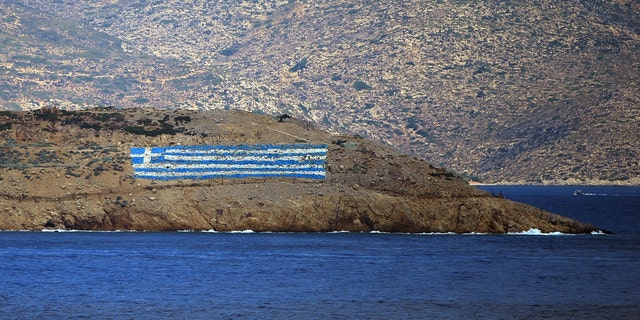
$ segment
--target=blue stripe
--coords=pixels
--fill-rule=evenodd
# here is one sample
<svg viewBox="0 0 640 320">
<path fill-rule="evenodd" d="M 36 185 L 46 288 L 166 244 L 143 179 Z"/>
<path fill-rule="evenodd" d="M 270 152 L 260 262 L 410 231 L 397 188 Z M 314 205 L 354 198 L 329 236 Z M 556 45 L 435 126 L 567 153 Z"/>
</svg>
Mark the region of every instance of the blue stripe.
<svg viewBox="0 0 640 320">
<path fill-rule="evenodd" d="M 240 168 L 236 167 L 220 168 L 183 168 L 180 167 L 176 168 L 138 168 L 134 171 L 142 173 L 176 173 L 191 172 L 195 173 L 212 172 L 239 171 L 249 172 L 272 171 L 290 171 L 296 169 L 302 171 L 308 171 L 325 172 L 324 168 L 313 168 L 315 167 L 307 168 Z"/>
<path fill-rule="evenodd" d="M 150 148 L 152 153 L 160 153 L 176 151 L 185 151 L 189 150 L 200 151 L 210 151 L 221 150 L 225 151 L 244 150 L 248 151 L 253 150 L 278 149 L 282 150 L 293 149 L 327 149 L 327 144 L 287 144 L 283 145 L 261 144 L 256 145 L 232 145 L 228 146 L 220 145 L 210 146 L 212 145 L 192 146 L 181 146 L 159 147 Z M 134 149 L 142 149 L 142 153 L 144 153 L 144 148 L 131 148 Z"/>
<path fill-rule="evenodd" d="M 241 157 L 248 156 L 259 156 L 272 157 L 301 156 L 299 157 L 308 156 L 326 156 L 326 151 L 292 152 L 263 152 L 259 153 L 243 151 L 229 152 L 215 152 L 207 153 L 199 152 L 201 153 L 189 152 L 172 152 L 168 151 L 166 152 L 153 152 L 153 154 L 162 154 L 166 156 L 186 156 L 191 157 L 214 156 L 218 156 L 222 157 L 227 156 Z"/>
<path fill-rule="evenodd" d="M 247 165 L 251 164 L 256 165 L 274 165 L 285 166 L 308 165 L 323 165 L 327 162 L 325 160 L 315 159 L 293 160 L 168 160 L 161 156 L 159 157 L 152 157 L 150 163 L 161 165 L 165 164 L 186 165 L 192 164 L 195 165 Z M 132 161 L 135 161 L 134 164 L 142 164 L 142 158 L 132 159 Z"/>
<path fill-rule="evenodd" d="M 135 178 L 145 179 L 162 180 L 166 181 L 169 180 L 188 180 L 211 179 L 218 179 L 223 178 L 232 179 L 255 178 L 287 178 L 310 179 L 320 180 L 325 178 L 325 176 L 320 174 L 317 175 L 313 174 L 235 174 L 231 175 L 219 174 L 211 174 L 209 175 L 178 176 L 164 176 L 142 175 L 135 175 Z"/>
</svg>

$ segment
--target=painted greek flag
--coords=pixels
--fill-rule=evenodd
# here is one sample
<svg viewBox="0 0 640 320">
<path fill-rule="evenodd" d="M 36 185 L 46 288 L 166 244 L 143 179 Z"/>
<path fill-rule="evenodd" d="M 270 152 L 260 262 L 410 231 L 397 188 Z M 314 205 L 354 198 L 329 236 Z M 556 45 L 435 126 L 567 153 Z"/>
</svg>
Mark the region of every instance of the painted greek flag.
<svg viewBox="0 0 640 320">
<path fill-rule="evenodd" d="M 317 144 L 284 144 L 280 145 L 264 144 L 257 145 L 211 146 L 183 146 L 132 148 L 130 152 L 135 178 L 162 180 L 187 179 L 242 178 L 291 178 L 324 179 L 326 173 L 325 168 L 327 152 L 327 145 Z"/>
</svg>

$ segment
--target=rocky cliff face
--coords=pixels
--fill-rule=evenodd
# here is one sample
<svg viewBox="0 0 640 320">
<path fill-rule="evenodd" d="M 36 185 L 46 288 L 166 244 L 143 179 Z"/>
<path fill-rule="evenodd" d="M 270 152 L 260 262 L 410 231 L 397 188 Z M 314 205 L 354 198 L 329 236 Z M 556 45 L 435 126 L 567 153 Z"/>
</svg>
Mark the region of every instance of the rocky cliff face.
<svg viewBox="0 0 640 320">
<path fill-rule="evenodd" d="M 458 176 L 413 157 L 402 155 L 387 147 L 356 136 L 336 136 L 319 130 L 308 122 L 289 118 L 282 121 L 269 117 L 241 111 L 212 111 L 204 112 L 130 109 L 120 110 L 106 108 L 75 112 L 47 109 L 24 113 L 4 112 L 0 115 L 5 126 L 0 139 L 0 229 L 25 230 L 55 229 L 60 228 L 98 230 L 201 230 L 310 231 L 467 232 L 503 233 L 537 228 L 545 232 L 581 233 L 595 231 L 594 227 L 522 204 L 502 199 L 470 186 Z M 265 144 L 309 143 L 327 144 L 326 178 L 322 180 L 271 178 L 159 181 L 134 178 L 129 149 L 136 146 Z"/>
</svg>

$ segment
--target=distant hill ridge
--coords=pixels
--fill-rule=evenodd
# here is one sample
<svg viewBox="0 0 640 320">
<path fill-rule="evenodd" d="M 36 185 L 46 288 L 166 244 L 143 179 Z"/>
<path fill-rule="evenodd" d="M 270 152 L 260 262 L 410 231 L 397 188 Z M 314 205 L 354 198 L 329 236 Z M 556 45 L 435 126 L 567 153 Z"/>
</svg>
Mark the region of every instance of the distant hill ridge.
<svg viewBox="0 0 640 320">
<path fill-rule="evenodd" d="M 640 41 L 640 4 L 636 1 L 456 1 L 355 2 L 323 1 L 184 2 L 176 0 L 156 1 L 81 1 L 23 0 L 0 3 L 0 37 L 4 45 L 0 53 L 0 106 L 6 110 L 26 110 L 52 106 L 69 109 L 102 106 L 185 109 L 240 109 L 272 114 L 286 114 L 312 121 L 328 131 L 356 134 L 386 143 L 475 180 L 486 182 L 586 184 L 640 184 Z"/>
</svg>

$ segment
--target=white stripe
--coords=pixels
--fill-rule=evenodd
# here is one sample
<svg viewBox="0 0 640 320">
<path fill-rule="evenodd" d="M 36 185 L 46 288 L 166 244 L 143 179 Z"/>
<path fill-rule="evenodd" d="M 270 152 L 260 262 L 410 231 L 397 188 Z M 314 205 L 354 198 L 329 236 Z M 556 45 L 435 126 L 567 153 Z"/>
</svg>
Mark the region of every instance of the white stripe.
<svg viewBox="0 0 640 320">
<path fill-rule="evenodd" d="M 297 148 L 293 149 L 260 149 L 256 150 L 236 149 L 215 149 L 211 150 L 193 149 L 173 149 L 165 150 L 160 153 L 153 153 L 156 154 L 170 154 L 189 153 L 208 154 L 231 153 L 245 153 L 256 154 L 273 153 L 277 154 L 298 153 L 321 153 L 325 154 L 328 150 L 325 148 L 308 148 L 310 149 L 302 148 Z"/>
<path fill-rule="evenodd" d="M 322 160 L 326 158 L 325 156 L 312 156 L 308 155 L 292 156 L 285 156 L 287 155 L 279 156 L 240 156 L 211 156 L 207 155 L 199 156 L 187 156 L 165 155 L 165 160 L 199 161 L 223 160 L 236 161 L 243 161 L 266 160 Z"/>
<path fill-rule="evenodd" d="M 153 163 L 148 165 L 142 164 L 134 164 L 133 167 L 134 169 L 143 168 L 158 168 L 171 169 L 182 168 L 186 169 L 203 168 L 210 168 L 214 169 L 225 168 L 235 168 L 254 169 L 265 168 L 263 169 L 271 168 L 275 169 L 282 168 L 291 168 L 312 169 L 316 168 L 321 169 L 325 166 L 321 164 L 316 164 L 302 165 L 298 164 L 284 165 L 269 165 L 247 164 L 186 164 L 164 163 Z"/>
</svg>

